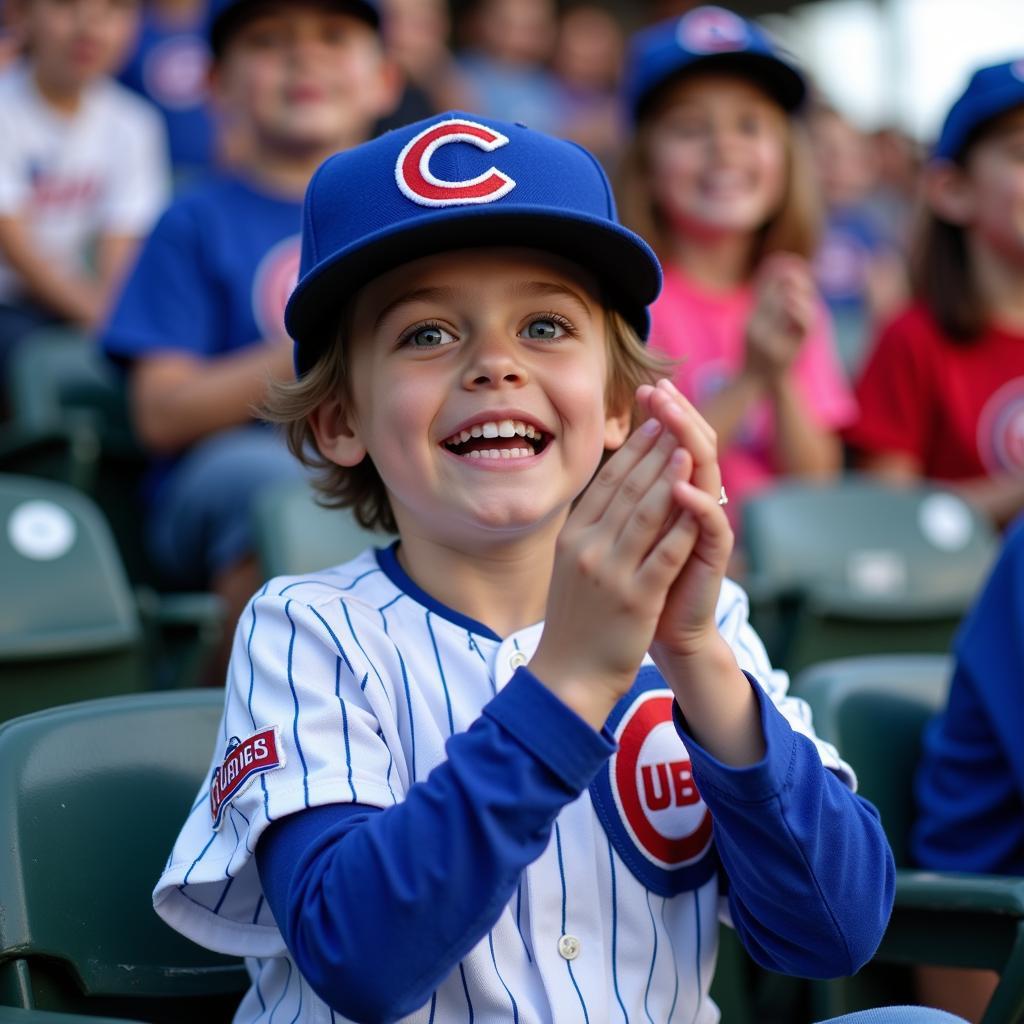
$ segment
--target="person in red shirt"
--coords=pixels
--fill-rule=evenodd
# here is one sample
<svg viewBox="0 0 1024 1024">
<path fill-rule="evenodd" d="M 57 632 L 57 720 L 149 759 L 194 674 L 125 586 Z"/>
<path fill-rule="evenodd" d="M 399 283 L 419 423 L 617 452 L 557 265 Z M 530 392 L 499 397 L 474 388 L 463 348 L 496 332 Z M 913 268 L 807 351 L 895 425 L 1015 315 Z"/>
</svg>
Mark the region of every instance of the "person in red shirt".
<svg viewBox="0 0 1024 1024">
<path fill-rule="evenodd" d="M 925 176 L 926 212 L 918 229 L 912 266 L 914 302 L 882 330 L 856 389 L 861 418 L 845 435 L 861 468 L 894 481 L 926 478 L 950 484 L 1002 527 L 1024 508 L 1024 59 L 978 69 L 947 116 Z"/>
</svg>

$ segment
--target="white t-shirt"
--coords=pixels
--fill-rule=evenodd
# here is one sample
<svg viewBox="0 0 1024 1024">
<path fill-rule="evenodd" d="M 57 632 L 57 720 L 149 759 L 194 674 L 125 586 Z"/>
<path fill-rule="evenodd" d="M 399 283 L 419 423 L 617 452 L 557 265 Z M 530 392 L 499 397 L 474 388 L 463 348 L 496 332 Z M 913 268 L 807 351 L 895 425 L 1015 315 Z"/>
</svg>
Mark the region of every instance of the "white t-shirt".
<svg viewBox="0 0 1024 1024">
<path fill-rule="evenodd" d="M 28 64 L 20 61 L 0 76 L 0 215 L 24 215 L 34 244 L 45 258 L 64 271 L 81 275 L 89 266 L 95 241 L 102 235 L 145 236 L 170 198 L 170 179 L 165 130 L 155 107 L 111 80 L 99 80 L 86 90 L 77 113 L 65 117 L 46 103 L 37 90 Z M 23 293 L 17 276 L 0 255 L 0 301 L 17 300 Z"/>
</svg>

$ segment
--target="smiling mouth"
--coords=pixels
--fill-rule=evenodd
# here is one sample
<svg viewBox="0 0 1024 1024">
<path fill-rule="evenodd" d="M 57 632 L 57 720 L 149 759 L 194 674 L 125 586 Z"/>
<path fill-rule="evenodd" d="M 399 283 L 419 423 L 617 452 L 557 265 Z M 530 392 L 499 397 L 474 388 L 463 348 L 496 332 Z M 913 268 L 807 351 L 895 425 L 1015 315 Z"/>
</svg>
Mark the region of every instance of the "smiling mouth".
<svg viewBox="0 0 1024 1024">
<path fill-rule="evenodd" d="M 481 421 L 444 440 L 442 444 L 445 449 L 459 457 L 478 459 L 500 459 L 527 458 L 539 454 L 551 440 L 551 436 L 534 425 L 514 420 Z"/>
</svg>

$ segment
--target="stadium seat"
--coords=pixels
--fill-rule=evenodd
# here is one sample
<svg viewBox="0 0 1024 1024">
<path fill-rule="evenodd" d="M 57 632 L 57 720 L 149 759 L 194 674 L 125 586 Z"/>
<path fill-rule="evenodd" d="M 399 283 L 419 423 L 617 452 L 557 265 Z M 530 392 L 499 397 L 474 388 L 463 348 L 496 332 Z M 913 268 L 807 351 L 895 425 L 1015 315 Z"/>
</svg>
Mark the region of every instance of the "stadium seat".
<svg viewBox="0 0 1024 1024">
<path fill-rule="evenodd" d="M 0 818 L 4 823 L 4 841 L 0 846 L 0 1004 L 40 1012 L 128 1018 L 158 1023 L 227 1021 L 249 981 L 241 962 L 203 950 L 167 927 L 152 910 L 151 891 L 206 774 L 223 702 L 221 692 L 204 690 L 130 695 L 83 702 L 19 717 L 0 726 Z M 27 1024 L 49 1024 L 45 1016 L 28 1016 Z"/>
<path fill-rule="evenodd" d="M 220 602 L 210 594 L 158 595 L 147 588 L 131 589 L 107 522 L 90 498 L 67 485 L 32 477 L 0 474 L 0 675 L 0 720 L 70 701 L 153 688 L 171 688 L 194 685 L 218 639 L 223 614 Z"/>
<path fill-rule="evenodd" d="M 896 904 L 890 924 L 874 962 L 857 977 L 819 986 L 824 1002 L 819 1016 L 830 1016 L 883 1003 L 914 1001 L 907 970 L 881 967 L 919 963 L 993 969 L 1000 973 L 1001 981 L 981 1024 L 1016 1024 L 1024 1013 L 1024 878 L 919 871 L 909 868 L 908 841 L 914 813 L 912 782 L 924 723 L 943 706 L 952 669 L 951 658 L 940 655 L 889 655 L 838 660 L 811 667 L 794 681 L 793 692 L 811 704 L 817 733 L 835 745 L 857 773 L 861 794 L 877 806 L 897 863 Z"/>
<path fill-rule="evenodd" d="M 258 496 L 254 509 L 254 525 L 257 550 L 262 570 L 266 577 L 307 573 L 348 561 L 369 547 L 380 547 L 390 543 L 393 538 L 361 527 L 348 510 L 330 509 L 319 505 L 310 486 L 304 482 L 290 482 L 268 488 Z"/>
<path fill-rule="evenodd" d="M 68 486 L 29 477 L 0 476 L 0 588 L 4 595 L 0 613 L 0 720 L 63 702 L 140 690 L 148 686 L 144 662 L 144 633 L 134 599 L 108 526 L 90 500 Z"/>
<path fill-rule="evenodd" d="M 874 653 L 946 651 L 957 624 L 976 594 L 998 549 L 998 539 L 992 526 L 957 495 L 929 486 L 891 487 L 854 473 L 833 484 L 784 483 L 749 500 L 743 509 L 743 535 L 750 575 L 743 581 L 751 597 L 751 617 L 776 664 L 792 672 L 825 659 Z"/>
</svg>

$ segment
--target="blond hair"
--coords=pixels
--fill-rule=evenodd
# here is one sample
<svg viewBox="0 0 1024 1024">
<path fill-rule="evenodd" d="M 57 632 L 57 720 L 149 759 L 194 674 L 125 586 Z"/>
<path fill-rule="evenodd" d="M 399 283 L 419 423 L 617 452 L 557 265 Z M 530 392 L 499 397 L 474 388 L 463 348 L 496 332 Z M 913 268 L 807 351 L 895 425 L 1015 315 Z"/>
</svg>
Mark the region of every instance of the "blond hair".
<svg viewBox="0 0 1024 1024">
<path fill-rule="evenodd" d="M 355 467 L 340 466 L 326 457 L 318 450 L 309 418 L 324 402 L 339 398 L 351 409 L 353 399 L 345 333 L 342 326 L 333 342 L 326 346 L 311 369 L 296 380 L 272 382 L 260 413 L 266 419 L 283 427 L 290 451 L 305 465 L 314 471 L 313 481 L 320 503 L 328 507 L 351 509 L 358 522 L 365 528 L 390 533 L 398 532 L 385 484 L 368 455 Z M 670 361 L 648 349 L 620 314 L 605 307 L 605 339 L 608 357 L 608 373 L 605 391 L 605 405 L 608 410 L 631 410 L 631 421 L 636 418 L 633 399 L 637 387 L 671 373 Z"/>
<path fill-rule="evenodd" d="M 785 185 L 781 202 L 760 231 L 751 255 L 750 273 L 767 256 L 775 252 L 795 253 L 809 259 L 815 253 L 820 235 L 823 213 L 806 128 L 797 118 L 784 114 L 784 139 L 786 162 Z M 650 138 L 654 123 L 665 108 L 664 103 L 648 105 L 625 150 L 616 181 L 617 202 L 622 223 L 646 239 L 664 263 L 668 261 L 671 251 L 672 230 L 663 212 L 658 209 L 650 185 Z"/>
</svg>

